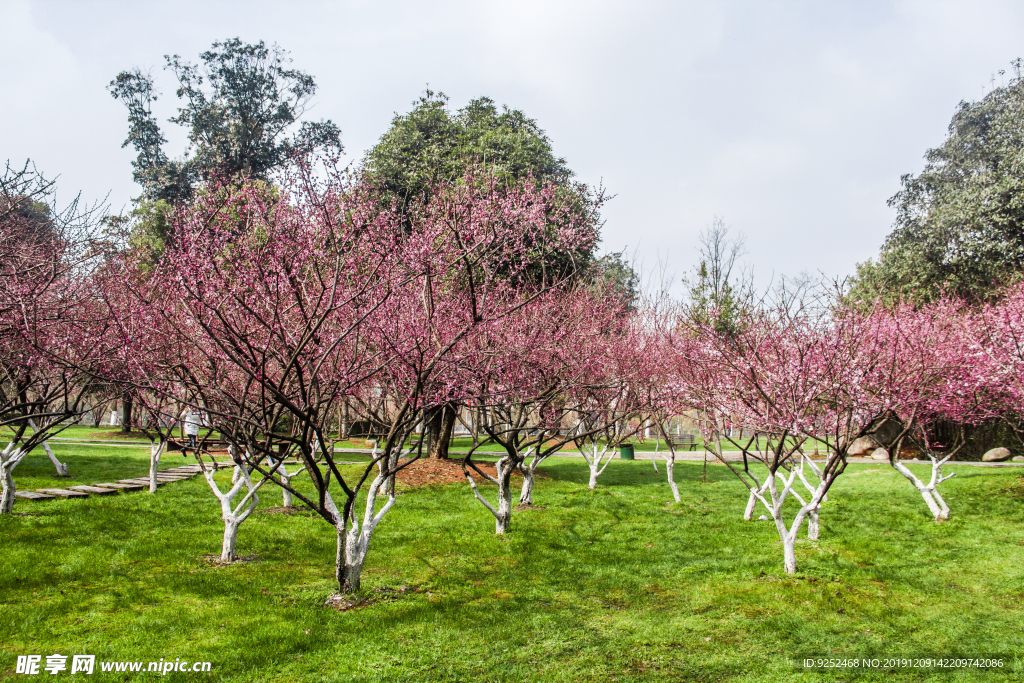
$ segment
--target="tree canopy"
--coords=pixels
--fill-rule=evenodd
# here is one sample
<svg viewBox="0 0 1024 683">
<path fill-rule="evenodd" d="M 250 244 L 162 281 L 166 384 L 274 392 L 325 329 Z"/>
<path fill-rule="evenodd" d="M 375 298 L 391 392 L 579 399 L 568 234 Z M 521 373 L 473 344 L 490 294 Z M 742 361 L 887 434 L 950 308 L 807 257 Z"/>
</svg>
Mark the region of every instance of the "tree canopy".
<svg viewBox="0 0 1024 683">
<path fill-rule="evenodd" d="M 182 106 L 170 122 L 188 129 L 190 146 L 184 159 L 171 160 L 163 149 L 166 141 L 151 107 L 159 97 L 152 76 L 137 68 L 122 72 L 107 86 L 113 97 L 128 107 L 129 133 L 123 146 L 132 145 L 139 154 L 133 164 L 135 180 L 144 188 L 143 199 L 150 202 L 168 201 L 173 203 L 191 197 L 197 185 L 213 176 L 264 178 L 295 155 L 321 151 L 330 154 L 341 153 L 340 129 L 329 120 L 299 122 L 317 88 L 313 76 L 289 67 L 288 52 L 276 45 L 268 47 L 263 41 L 250 45 L 235 38 L 213 43 L 211 49 L 201 54 L 198 65 L 184 60 L 178 55 L 165 55 L 166 65 L 178 79 L 176 95 Z"/>
<path fill-rule="evenodd" d="M 902 189 L 888 201 L 898 215 L 877 259 L 859 265 L 853 297 L 868 302 L 880 296 L 888 300 L 905 299 L 917 301 L 935 300 L 943 292 L 976 300 L 987 299 L 997 284 L 1017 277 L 1024 265 L 1024 176 L 1024 84 L 1021 59 L 1013 63 L 1013 77 L 977 102 L 961 102 L 953 117 L 945 143 L 926 152 L 926 166 L 920 174 L 902 176 Z"/>
<path fill-rule="evenodd" d="M 395 114 L 390 128 L 364 158 L 361 169 L 370 181 L 378 186 L 384 198 L 407 212 L 412 205 L 429 202 L 432 189 L 475 176 L 482 182 L 494 179 L 501 185 L 509 185 L 530 177 L 538 184 L 553 182 L 575 205 L 576 214 L 597 220 L 598 209 L 604 201 L 603 190 L 591 188 L 575 179 L 565 160 L 554 153 L 551 141 L 539 124 L 520 110 L 498 105 L 488 97 L 473 99 L 464 107 L 453 112 L 445 94 L 427 89 L 407 114 Z M 587 273 L 596 278 L 616 278 L 615 288 L 631 297 L 635 295 L 636 277 L 625 263 L 614 257 L 597 262 L 593 244 L 586 249 L 553 253 L 544 249 L 545 261 L 535 261 L 526 277 L 539 277 L 544 273 Z"/>
<path fill-rule="evenodd" d="M 536 122 L 521 111 L 503 107 L 500 111 L 491 98 L 483 97 L 472 100 L 463 108 L 453 113 L 448 109 L 448 96 L 428 90 L 414 103 L 414 107 L 408 114 L 396 114 L 390 128 L 367 154 L 363 162 L 364 170 L 403 206 L 412 201 L 424 201 L 429 188 L 441 183 L 461 180 L 469 166 L 479 165 L 502 181 L 517 180 L 532 175 L 536 180 L 568 183 L 573 175 L 563 158 L 554 156 L 550 140 Z"/>
</svg>

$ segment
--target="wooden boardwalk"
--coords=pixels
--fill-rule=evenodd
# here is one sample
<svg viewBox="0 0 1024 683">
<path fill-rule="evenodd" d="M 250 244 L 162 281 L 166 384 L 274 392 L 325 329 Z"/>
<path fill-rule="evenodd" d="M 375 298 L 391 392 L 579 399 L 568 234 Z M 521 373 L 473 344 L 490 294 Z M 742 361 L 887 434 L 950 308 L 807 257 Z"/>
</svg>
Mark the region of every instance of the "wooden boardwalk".
<svg viewBox="0 0 1024 683">
<path fill-rule="evenodd" d="M 119 480 L 115 482 L 69 486 L 65 488 L 52 488 L 38 489 L 34 491 L 16 491 L 15 496 L 22 499 L 31 500 L 53 499 L 59 497 L 68 499 L 75 498 L 86 498 L 92 495 L 114 495 L 120 492 L 126 492 L 144 490 L 149 488 L 149 476 Z M 198 464 L 193 464 L 157 471 L 157 485 L 161 486 L 173 482 L 187 480 L 201 474 L 202 470 Z M 217 463 L 213 466 L 217 469 L 229 466 L 221 463 Z"/>
</svg>

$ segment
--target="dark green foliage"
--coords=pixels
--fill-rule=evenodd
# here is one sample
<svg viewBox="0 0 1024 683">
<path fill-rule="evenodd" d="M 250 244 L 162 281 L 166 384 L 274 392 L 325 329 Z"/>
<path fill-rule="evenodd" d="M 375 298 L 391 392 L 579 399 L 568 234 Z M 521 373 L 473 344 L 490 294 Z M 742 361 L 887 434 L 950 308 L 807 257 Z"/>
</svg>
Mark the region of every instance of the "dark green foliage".
<svg viewBox="0 0 1024 683">
<path fill-rule="evenodd" d="M 598 284 L 608 288 L 609 292 L 617 299 L 631 305 L 635 302 L 639 292 L 639 276 L 628 261 L 623 256 L 625 252 L 614 252 L 605 255 L 596 260 L 592 269 L 593 276 Z"/>
<path fill-rule="evenodd" d="M 521 111 L 504 106 L 500 109 L 487 97 L 476 98 L 454 113 L 449 110 L 447 95 L 427 90 L 409 113 L 395 116 L 389 129 L 363 159 L 363 170 L 369 180 L 380 188 L 383 199 L 405 211 L 415 204 L 429 202 L 431 189 L 439 185 L 462 182 L 471 171 L 479 183 L 495 179 L 501 185 L 532 178 L 536 183 L 553 182 L 559 186 L 565 200 L 572 203 L 578 215 L 588 215 L 599 225 L 598 209 L 604 200 L 602 189 L 594 190 L 575 180 L 564 159 L 554 155 L 550 140 L 536 122 Z M 557 254 L 535 264 L 528 274 L 532 279 L 582 272 L 594 262 L 594 251 L 592 247 Z"/>
<path fill-rule="evenodd" d="M 888 201 L 897 211 L 897 218 L 877 260 L 859 265 L 852 299 L 869 303 L 880 296 L 887 301 L 902 299 L 926 302 L 946 293 L 976 300 L 989 299 L 996 288 L 1018 277 L 1024 264 L 1024 83 L 1021 60 L 1013 62 L 1014 77 L 977 102 L 962 102 L 949 125 L 949 135 L 943 145 L 927 152 L 925 169 L 918 175 L 903 175 L 901 191 Z"/>
<path fill-rule="evenodd" d="M 200 54 L 200 64 L 189 63 L 177 55 L 165 56 L 166 67 L 174 72 L 179 84 L 176 94 L 182 104 L 172 122 L 189 129 L 190 153 L 184 160 L 170 160 L 162 149 L 166 141 L 151 108 L 157 97 L 152 77 L 138 69 L 122 72 L 109 84 L 110 93 L 129 108 L 129 134 L 123 146 L 132 145 L 139 154 L 133 166 L 135 179 L 144 189 L 143 199 L 154 202 L 164 199 L 173 203 L 190 198 L 198 183 L 214 177 L 267 179 L 271 172 L 295 157 L 318 152 L 335 155 L 341 152 L 340 129 L 329 120 L 298 123 L 317 88 L 311 75 L 287 67 L 290 61 L 286 51 L 277 46 L 268 47 L 262 42 L 247 45 L 236 38 L 214 43 L 211 50 Z M 300 129 L 290 133 L 297 123 Z"/>
<path fill-rule="evenodd" d="M 448 110 L 448 98 L 443 94 L 427 90 L 409 113 L 395 116 L 390 129 L 367 154 L 363 163 L 364 169 L 394 201 L 403 206 L 409 203 L 426 201 L 431 187 L 437 184 L 460 181 L 470 167 L 478 166 L 505 182 L 531 176 L 540 181 L 570 182 L 572 175 L 563 159 L 555 156 L 548 138 L 535 121 L 520 111 L 503 107 L 500 112 L 491 99 L 481 96 L 453 114 Z"/>
</svg>

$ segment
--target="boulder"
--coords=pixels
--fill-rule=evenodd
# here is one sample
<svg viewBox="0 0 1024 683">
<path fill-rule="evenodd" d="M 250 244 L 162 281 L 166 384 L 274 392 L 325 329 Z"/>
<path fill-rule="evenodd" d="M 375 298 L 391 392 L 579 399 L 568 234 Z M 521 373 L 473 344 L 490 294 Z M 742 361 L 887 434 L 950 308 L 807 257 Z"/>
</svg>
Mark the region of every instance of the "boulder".
<svg viewBox="0 0 1024 683">
<path fill-rule="evenodd" d="M 877 461 L 888 461 L 890 456 L 887 450 L 883 448 L 877 448 L 871 453 L 870 458 Z"/>
<path fill-rule="evenodd" d="M 989 450 L 982 457 L 982 462 L 998 462 L 1007 460 L 1011 457 L 1011 453 L 1008 449 L 1001 447 Z"/>
<path fill-rule="evenodd" d="M 1024 456 L 1015 456 L 1010 460 L 1013 462 L 1017 462 L 1024 463 Z"/>
<path fill-rule="evenodd" d="M 878 448 L 878 444 L 871 436 L 865 436 L 857 439 L 852 443 L 850 445 L 847 451 L 849 456 L 865 456 Z"/>
</svg>

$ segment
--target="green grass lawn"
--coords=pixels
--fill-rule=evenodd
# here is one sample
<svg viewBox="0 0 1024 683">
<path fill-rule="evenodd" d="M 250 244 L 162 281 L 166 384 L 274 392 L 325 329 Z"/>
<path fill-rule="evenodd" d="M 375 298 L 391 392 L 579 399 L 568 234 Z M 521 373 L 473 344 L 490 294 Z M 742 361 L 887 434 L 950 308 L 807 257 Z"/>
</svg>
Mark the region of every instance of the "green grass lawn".
<svg viewBox="0 0 1024 683">
<path fill-rule="evenodd" d="M 709 484 L 700 484 L 701 463 L 681 463 L 676 469 L 683 500 L 672 504 L 668 486 L 648 463 L 614 461 L 594 492 L 586 489 L 587 469 L 580 459 L 552 459 L 544 467 L 533 501 L 544 509 L 515 512 L 510 535 L 495 538 L 493 519 L 462 484 L 405 490 L 374 536 L 364 575 L 365 606 L 343 613 L 322 605 L 333 591 L 334 530 L 310 513 L 257 512 L 241 527 L 237 550 L 251 561 L 218 568 L 203 557 L 219 553 L 222 529 L 219 508 L 201 477 L 164 486 L 155 495 L 135 493 L 68 501 L 17 501 L 14 515 L 0 517 L 0 678 L 22 680 L 13 673 L 17 654 L 94 654 L 98 660 L 188 659 L 212 661 L 212 676 L 171 672 L 167 680 L 290 681 L 617 681 L 1021 680 L 1024 668 L 1010 659 L 1004 672 L 809 672 L 796 669 L 793 657 L 823 653 L 860 656 L 1024 653 L 1024 470 L 951 467 L 958 475 L 944 485 L 953 517 L 942 525 L 929 521 L 924 503 L 904 479 L 883 465 L 851 465 L 837 483 L 822 516 L 821 541 L 798 543 L 799 575 L 784 575 L 779 538 L 770 523 L 741 521 L 746 492 L 721 465 L 709 465 Z M 80 484 L 145 474 L 146 448 L 72 446 L 56 448 Z M 45 455 L 33 452 L 15 471 L 20 488 L 60 485 Z M 260 500 L 261 511 L 281 504 L 280 491 L 268 488 Z M 146 680 L 154 674 L 121 674 L 116 680 Z M 168 454 L 161 467 L 173 467 L 186 459 Z M 95 680 L 115 680 L 115 675 L 95 673 Z"/>
<path fill-rule="evenodd" d="M 142 432 L 137 430 L 127 433 L 122 433 L 119 427 L 112 427 L 105 425 L 96 428 L 86 425 L 77 425 L 67 428 L 57 435 L 57 439 L 78 439 L 146 442 L 146 437 Z M 667 448 L 664 441 L 653 439 L 631 440 L 637 452 L 652 452 L 657 450 L 663 454 Z M 355 438 L 337 443 L 337 448 L 352 448 L 363 449 L 368 448 L 366 438 Z M 453 438 L 450 448 L 455 451 L 465 451 L 472 447 L 472 439 L 468 437 Z M 501 448 L 493 444 L 486 444 L 480 448 L 480 452 L 499 452 Z M 703 441 L 698 438 L 695 446 L 695 450 L 704 450 Z M 569 452 L 578 452 L 573 444 L 569 444 L 562 449 Z M 736 448 L 728 443 L 722 443 L 727 452 Z M 0 428 L 0 435 L 10 433 L 10 429 Z M 688 452 L 684 449 L 680 452 Z"/>
</svg>

